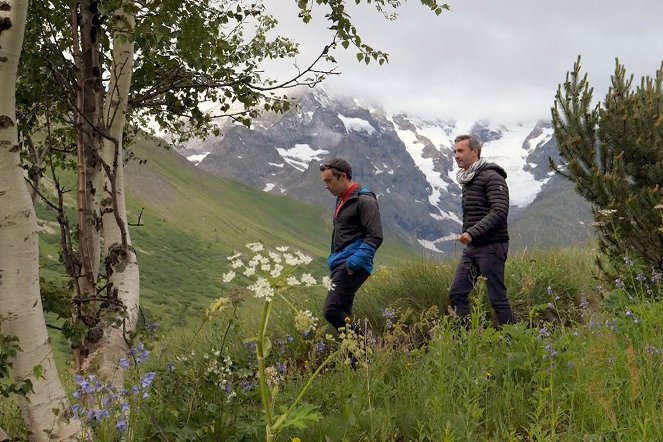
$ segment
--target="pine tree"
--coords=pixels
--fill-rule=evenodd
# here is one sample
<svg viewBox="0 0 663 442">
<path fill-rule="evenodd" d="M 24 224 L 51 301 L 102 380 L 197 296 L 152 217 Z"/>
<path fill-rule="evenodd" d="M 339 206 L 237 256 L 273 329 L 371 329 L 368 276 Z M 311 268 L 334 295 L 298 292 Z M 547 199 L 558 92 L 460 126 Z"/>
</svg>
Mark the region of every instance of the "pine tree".
<svg viewBox="0 0 663 442">
<path fill-rule="evenodd" d="M 580 57 L 568 74 L 564 84 L 559 86 L 552 112 L 553 126 L 562 161 L 560 165 L 550 160 L 551 168 L 574 183 L 578 192 L 592 204 L 600 249 L 608 258 L 621 259 L 625 257 L 642 259 L 647 265 L 659 271 L 663 268 L 663 162 L 663 63 L 654 78 L 643 77 L 639 86 L 632 88 L 633 76 L 627 76 L 625 67 L 617 61 L 611 85 L 602 104 L 592 105 L 593 88 L 589 85 L 587 74 L 581 75 Z M 608 273 L 606 266 L 601 268 Z"/>
</svg>

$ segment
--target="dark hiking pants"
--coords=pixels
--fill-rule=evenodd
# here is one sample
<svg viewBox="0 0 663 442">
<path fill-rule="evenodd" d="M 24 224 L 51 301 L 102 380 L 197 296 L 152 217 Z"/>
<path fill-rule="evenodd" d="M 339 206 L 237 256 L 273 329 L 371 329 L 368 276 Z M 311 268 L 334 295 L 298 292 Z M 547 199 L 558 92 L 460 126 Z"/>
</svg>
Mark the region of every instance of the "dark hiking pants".
<svg viewBox="0 0 663 442">
<path fill-rule="evenodd" d="M 325 319 L 336 329 L 346 326 L 345 325 L 345 318 L 352 316 L 352 308 L 355 294 L 362 284 L 366 281 L 369 276 L 368 272 L 361 270 L 354 271 L 352 275 L 348 274 L 347 270 L 347 266 L 343 264 L 332 271 L 331 278 L 332 287 L 328 292 L 324 305 L 323 311 Z"/>
<path fill-rule="evenodd" d="M 504 281 L 504 270 L 508 252 L 508 242 L 499 242 L 481 246 L 471 245 L 464 249 L 450 289 L 450 300 L 451 306 L 461 318 L 465 318 L 470 314 L 469 294 L 474 287 L 479 276 L 483 275 L 487 281 L 487 289 L 489 301 L 496 314 L 498 326 L 513 322 L 513 313 L 507 295 L 507 291 Z"/>
</svg>

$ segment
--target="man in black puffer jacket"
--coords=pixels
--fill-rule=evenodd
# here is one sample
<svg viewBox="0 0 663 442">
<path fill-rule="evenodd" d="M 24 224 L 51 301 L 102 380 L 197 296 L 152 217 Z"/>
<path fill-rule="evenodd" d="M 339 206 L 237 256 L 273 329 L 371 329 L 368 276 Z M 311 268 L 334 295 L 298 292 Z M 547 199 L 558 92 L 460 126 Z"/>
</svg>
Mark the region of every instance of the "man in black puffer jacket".
<svg viewBox="0 0 663 442">
<path fill-rule="evenodd" d="M 455 139 L 455 159 L 460 169 L 457 174 L 457 178 L 462 187 L 463 225 L 463 233 L 456 239 L 466 246 L 463 252 L 450 289 L 450 303 L 460 317 L 466 320 L 470 312 L 468 296 L 480 275 L 486 276 L 489 301 L 496 314 L 498 326 L 513 322 L 513 316 L 504 281 L 504 270 L 508 252 L 508 236 L 507 220 L 509 208 L 509 193 L 505 179 L 507 175 L 503 168 L 493 163 L 489 163 L 481 158 L 481 145 L 475 137 L 468 135 L 461 135 Z"/>
</svg>

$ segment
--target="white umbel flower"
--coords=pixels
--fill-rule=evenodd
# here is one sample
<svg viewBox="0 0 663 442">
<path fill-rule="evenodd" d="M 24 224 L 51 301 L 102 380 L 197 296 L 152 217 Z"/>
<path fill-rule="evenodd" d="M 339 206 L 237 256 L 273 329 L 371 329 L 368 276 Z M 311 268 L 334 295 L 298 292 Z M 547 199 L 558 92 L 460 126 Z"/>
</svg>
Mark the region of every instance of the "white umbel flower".
<svg viewBox="0 0 663 442">
<path fill-rule="evenodd" d="M 235 278 L 236 275 L 234 271 L 231 270 L 224 274 L 223 275 L 223 279 L 222 279 L 224 283 L 227 283 L 231 281 Z"/>
<path fill-rule="evenodd" d="M 309 273 L 303 273 L 301 277 L 301 281 L 307 288 L 316 284 L 316 281 L 314 277 Z"/>
<path fill-rule="evenodd" d="M 256 253 L 261 251 L 265 249 L 264 248 L 263 244 L 256 242 L 257 243 L 252 243 L 246 244 L 246 247 L 253 252 Z"/>
<path fill-rule="evenodd" d="M 249 286 L 248 289 L 254 292 L 256 298 L 260 298 L 264 299 L 268 302 L 271 302 L 275 293 L 268 280 L 263 277 L 259 277 L 253 285 Z"/>
</svg>

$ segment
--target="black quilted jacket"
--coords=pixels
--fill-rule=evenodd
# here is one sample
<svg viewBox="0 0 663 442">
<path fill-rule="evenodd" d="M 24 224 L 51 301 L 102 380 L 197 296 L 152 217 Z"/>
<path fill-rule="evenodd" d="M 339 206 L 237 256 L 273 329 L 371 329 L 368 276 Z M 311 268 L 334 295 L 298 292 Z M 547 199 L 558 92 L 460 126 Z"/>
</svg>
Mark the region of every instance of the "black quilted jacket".
<svg viewBox="0 0 663 442">
<path fill-rule="evenodd" d="M 505 179 L 507 175 L 505 170 L 497 164 L 487 163 L 479 170 L 470 182 L 463 186 L 462 193 L 463 219 L 463 231 L 468 233 L 472 238 L 471 245 L 484 245 L 497 242 L 509 241 L 507 222 L 509 207 L 509 192 Z"/>
</svg>

